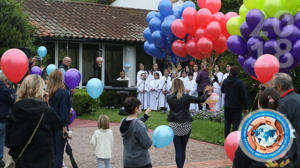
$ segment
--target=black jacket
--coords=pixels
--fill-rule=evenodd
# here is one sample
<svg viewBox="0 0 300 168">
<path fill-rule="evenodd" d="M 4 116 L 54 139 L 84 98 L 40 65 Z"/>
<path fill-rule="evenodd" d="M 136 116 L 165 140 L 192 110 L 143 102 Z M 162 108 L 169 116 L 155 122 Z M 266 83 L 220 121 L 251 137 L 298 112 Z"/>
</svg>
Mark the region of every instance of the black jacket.
<svg viewBox="0 0 300 168">
<path fill-rule="evenodd" d="M 247 92 L 244 84 L 242 80 L 235 76 L 230 76 L 226 79 L 225 79 L 221 87 L 222 93 L 225 93 L 225 102 L 224 106 L 228 108 L 233 108 L 248 109 L 248 101 Z"/>
<path fill-rule="evenodd" d="M 54 168 L 54 158 L 53 135 L 55 131 L 63 129 L 62 128 L 58 117 L 53 110 L 48 107 L 44 102 L 38 100 L 32 99 L 25 99 L 17 102 L 13 105 L 12 110 L 8 117 L 7 121 L 6 132 L 6 146 L 10 148 L 9 153 L 15 161 L 23 148 L 28 141 L 38 123 L 39 119 L 44 111 L 44 117 L 31 143 L 29 144 L 21 158 L 18 162 L 16 168 Z"/>
<path fill-rule="evenodd" d="M 2 82 L 0 80 L 0 121 L 5 121 L 6 118 L 8 113 L 9 112 L 11 107 L 15 101 L 14 91 L 6 87 L 6 85 Z"/>
<path fill-rule="evenodd" d="M 206 100 L 209 96 L 208 92 L 206 92 L 200 97 L 194 97 L 187 94 L 184 94 L 182 98 L 181 99 L 177 99 L 176 95 L 174 94 L 167 95 L 167 101 L 169 105 L 170 108 L 170 112 L 167 119 L 170 122 L 175 122 L 179 123 L 190 122 L 193 120 L 191 116 L 189 111 L 190 103 L 202 103 L 206 101 Z"/>
<path fill-rule="evenodd" d="M 49 103 L 51 107 L 52 107 L 59 117 L 61 122 L 63 126 L 68 126 L 69 122 L 69 117 L 71 106 L 70 99 L 70 95 L 69 91 L 68 91 L 64 89 L 60 89 L 56 91 L 53 96 L 50 97 Z"/>
</svg>

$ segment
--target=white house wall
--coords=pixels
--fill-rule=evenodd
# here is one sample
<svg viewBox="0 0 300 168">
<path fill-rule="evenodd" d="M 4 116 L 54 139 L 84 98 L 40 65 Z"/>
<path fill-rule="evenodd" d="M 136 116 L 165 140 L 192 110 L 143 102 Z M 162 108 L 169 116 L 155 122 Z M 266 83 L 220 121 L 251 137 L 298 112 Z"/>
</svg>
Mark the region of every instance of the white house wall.
<svg viewBox="0 0 300 168">
<path fill-rule="evenodd" d="M 117 0 L 110 5 L 112 6 L 116 6 L 120 7 L 133 8 L 143 9 L 152 10 L 158 10 L 158 5 L 160 1 L 161 0 Z M 178 0 L 173 6 L 179 6 L 183 4 L 183 2 L 182 0 Z"/>
<path fill-rule="evenodd" d="M 127 46 L 127 45 L 123 47 L 123 69 L 125 64 L 130 64 L 131 66 L 131 67 L 127 73 L 126 71 L 126 76 L 129 77 L 130 81 L 129 82 L 129 86 L 135 86 L 136 84 L 136 46 Z"/>
</svg>

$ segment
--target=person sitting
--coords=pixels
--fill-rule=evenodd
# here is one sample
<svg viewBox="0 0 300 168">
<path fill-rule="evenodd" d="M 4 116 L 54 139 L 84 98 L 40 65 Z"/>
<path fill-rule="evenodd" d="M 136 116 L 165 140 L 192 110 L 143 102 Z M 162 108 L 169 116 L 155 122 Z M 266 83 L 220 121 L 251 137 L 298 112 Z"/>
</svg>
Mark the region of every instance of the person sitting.
<svg viewBox="0 0 300 168">
<path fill-rule="evenodd" d="M 129 80 L 130 80 L 126 75 L 125 77 L 125 72 L 126 71 L 122 70 L 120 72 L 120 77 L 116 79 L 119 81 L 126 81 L 127 79 L 128 83 L 128 88 L 129 86 Z"/>
</svg>

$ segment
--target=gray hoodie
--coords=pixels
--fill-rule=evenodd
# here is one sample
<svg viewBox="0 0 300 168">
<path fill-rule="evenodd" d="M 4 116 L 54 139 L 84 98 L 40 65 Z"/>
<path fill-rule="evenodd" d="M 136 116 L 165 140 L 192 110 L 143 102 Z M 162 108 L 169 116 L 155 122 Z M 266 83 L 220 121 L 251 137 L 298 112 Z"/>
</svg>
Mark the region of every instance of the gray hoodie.
<svg viewBox="0 0 300 168">
<path fill-rule="evenodd" d="M 123 119 L 121 122 L 120 131 L 122 135 L 123 139 L 123 161 L 124 167 L 142 167 L 151 164 L 151 161 L 150 156 L 148 150 L 151 147 L 152 143 L 151 139 L 148 134 L 146 125 L 145 125 L 144 121 L 148 120 L 144 117 L 140 119 L 129 120 Z M 130 124 L 127 130 L 123 131 L 126 124 Z"/>
</svg>

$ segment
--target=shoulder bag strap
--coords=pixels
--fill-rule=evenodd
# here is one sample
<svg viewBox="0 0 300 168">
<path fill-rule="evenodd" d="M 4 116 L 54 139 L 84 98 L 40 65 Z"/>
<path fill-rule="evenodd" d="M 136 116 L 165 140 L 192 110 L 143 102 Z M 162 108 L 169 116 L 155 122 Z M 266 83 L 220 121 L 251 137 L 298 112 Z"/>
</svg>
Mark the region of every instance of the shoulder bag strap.
<svg viewBox="0 0 300 168">
<path fill-rule="evenodd" d="M 44 116 L 44 112 L 42 115 L 43 116 L 41 116 L 39 121 L 32 134 L 25 146 L 23 148 L 16 161 L 16 164 L 21 157 L 30 143 L 31 143 L 32 140 L 37 131 L 38 127 L 39 127 Z"/>
</svg>

